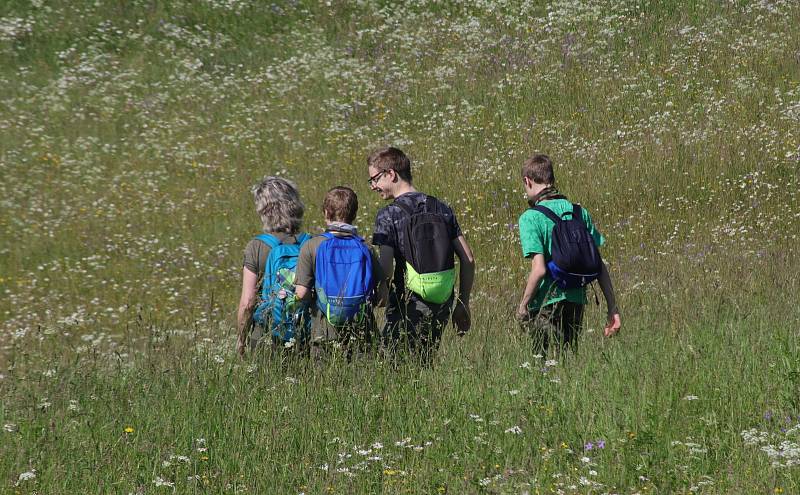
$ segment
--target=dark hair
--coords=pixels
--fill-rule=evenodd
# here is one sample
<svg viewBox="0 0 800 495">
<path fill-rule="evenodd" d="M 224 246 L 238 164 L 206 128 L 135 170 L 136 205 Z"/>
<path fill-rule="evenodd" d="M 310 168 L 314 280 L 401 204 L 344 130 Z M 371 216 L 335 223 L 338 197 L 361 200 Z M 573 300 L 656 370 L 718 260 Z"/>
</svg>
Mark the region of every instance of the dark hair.
<svg viewBox="0 0 800 495">
<path fill-rule="evenodd" d="M 536 154 L 529 158 L 523 163 L 522 172 L 522 177 L 531 179 L 534 182 L 538 184 L 544 184 L 555 185 L 555 178 L 551 159 L 546 154 Z"/>
<path fill-rule="evenodd" d="M 329 190 L 324 198 L 323 207 L 323 212 L 327 220 L 342 222 L 350 224 L 355 220 L 358 208 L 358 202 L 356 193 L 348 187 L 342 186 L 338 186 Z"/>
<path fill-rule="evenodd" d="M 367 157 L 367 165 L 373 167 L 381 171 L 391 170 L 395 171 L 400 178 L 408 182 L 412 181 L 411 163 L 409 158 L 405 155 L 403 151 L 397 148 L 391 147 L 385 147 L 374 151 Z"/>
</svg>

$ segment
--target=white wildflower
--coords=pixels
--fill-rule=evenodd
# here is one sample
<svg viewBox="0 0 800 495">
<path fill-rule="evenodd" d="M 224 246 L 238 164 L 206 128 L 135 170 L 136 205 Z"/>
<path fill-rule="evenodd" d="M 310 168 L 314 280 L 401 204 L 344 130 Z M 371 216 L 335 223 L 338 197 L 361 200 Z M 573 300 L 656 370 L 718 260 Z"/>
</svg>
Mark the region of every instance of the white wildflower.
<svg viewBox="0 0 800 495">
<path fill-rule="evenodd" d="M 16 484 L 17 487 L 21 482 L 34 480 L 36 477 L 36 471 L 37 470 L 33 469 L 30 471 L 24 472 L 20 474 L 19 475 Z"/>
<path fill-rule="evenodd" d="M 153 484 L 157 487 L 174 487 L 175 483 L 164 479 L 160 477 L 156 477 L 153 481 Z"/>
</svg>

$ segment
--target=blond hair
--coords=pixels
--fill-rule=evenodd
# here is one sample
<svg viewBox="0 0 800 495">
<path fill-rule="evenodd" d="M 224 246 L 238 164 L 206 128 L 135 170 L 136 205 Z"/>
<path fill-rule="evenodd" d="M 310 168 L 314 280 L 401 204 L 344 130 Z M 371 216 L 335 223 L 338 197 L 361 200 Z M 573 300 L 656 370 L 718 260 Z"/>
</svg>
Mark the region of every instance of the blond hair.
<svg viewBox="0 0 800 495">
<path fill-rule="evenodd" d="M 260 182 L 252 187 L 256 210 L 260 217 L 265 232 L 276 232 L 291 234 L 299 233 L 305 208 L 300 198 L 296 185 L 292 182 L 279 177 L 268 176 L 263 178 Z"/>
</svg>

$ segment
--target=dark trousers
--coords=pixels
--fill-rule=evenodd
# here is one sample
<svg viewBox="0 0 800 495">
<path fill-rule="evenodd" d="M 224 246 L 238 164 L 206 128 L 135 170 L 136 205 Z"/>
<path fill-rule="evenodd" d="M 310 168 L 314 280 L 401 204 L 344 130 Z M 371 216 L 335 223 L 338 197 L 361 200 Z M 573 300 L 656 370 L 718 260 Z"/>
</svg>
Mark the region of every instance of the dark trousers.
<svg viewBox="0 0 800 495">
<path fill-rule="evenodd" d="M 430 365 L 438 348 L 443 331 L 450 318 L 453 302 L 453 297 L 441 304 L 437 304 L 424 301 L 415 294 L 411 293 L 404 294 L 404 297 L 399 297 L 394 293 L 390 293 L 389 300 L 386 311 L 386 323 L 382 332 L 382 347 L 390 356 L 395 357 L 401 354 L 405 354 L 417 359 L 424 365 Z"/>
<path fill-rule="evenodd" d="M 530 335 L 533 341 L 535 352 L 545 355 L 551 347 L 559 354 L 569 350 L 577 351 L 579 338 L 581 331 L 584 305 L 563 300 L 552 304 L 544 306 L 537 311 L 531 313 L 529 320 L 523 323 L 523 327 Z"/>
<path fill-rule="evenodd" d="M 333 361 L 340 356 L 349 362 L 356 356 L 369 356 L 373 354 L 374 342 L 374 336 L 378 333 L 372 307 L 369 307 L 359 318 L 350 323 L 340 326 L 331 325 L 326 318 L 320 315 L 316 316 L 311 332 L 310 350 L 312 359 L 318 363 Z"/>
</svg>

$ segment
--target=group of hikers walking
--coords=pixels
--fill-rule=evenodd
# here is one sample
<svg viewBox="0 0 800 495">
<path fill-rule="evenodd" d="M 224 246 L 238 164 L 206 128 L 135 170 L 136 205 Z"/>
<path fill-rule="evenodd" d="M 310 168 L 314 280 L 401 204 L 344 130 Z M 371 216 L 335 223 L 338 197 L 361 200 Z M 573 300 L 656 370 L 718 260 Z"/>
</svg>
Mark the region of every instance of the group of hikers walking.
<svg viewBox="0 0 800 495">
<path fill-rule="evenodd" d="M 314 237 L 300 231 L 305 209 L 295 184 L 280 177 L 266 177 L 252 189 L 264 232 L 247 243 L 244 255 L 241 296 L 237 316 L 237 352 L 241 355 L 264 348 L 279 352 L 309 352 L 316 359 L 324 359 L 334 351 L 347 357 L 378 348 L 389 354 L 409 353 L 428 365 L 434 357 L 446 325 L 451 321 L 460 335 L 471 328 L 470 300 L 475 270 L 474 257 L 451 207 L 436 198 L 418 191 L 413 185 L 411 162 L 401 149 L 386 147 L 375 151 L 367 157 L 368 185 L 390 204 L 378 211 L 370 247 L 354 226 L 359 199 L 350 187 L 338 186 L 328 190 L 323 202 L 326 231 Z M 557 192 L 551 159 L 541 153 L 524 161 L 521 178 L 531 206 L 518 219 L 523 255 L 532 265 L 515 317 L 531 335 L 536 351 L 576 349 L 586 301 L 586 284 L 598 280 L 609 311 L 604 334 L 611 337 L 621 326 L 610 277 L 597 249 L 605 242 L 586 210 Z M 379 332 L 373 310 L 385 306 L 385 324 Z"/>
</svg>

